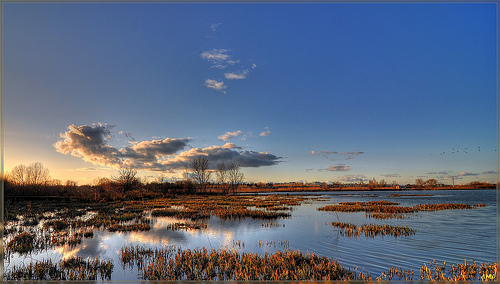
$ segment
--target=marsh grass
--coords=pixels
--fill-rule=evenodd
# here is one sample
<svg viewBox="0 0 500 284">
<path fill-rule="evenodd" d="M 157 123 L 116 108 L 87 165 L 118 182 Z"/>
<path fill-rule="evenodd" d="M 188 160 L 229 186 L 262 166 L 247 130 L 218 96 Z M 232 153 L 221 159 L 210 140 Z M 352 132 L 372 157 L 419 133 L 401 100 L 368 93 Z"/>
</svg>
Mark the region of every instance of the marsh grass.
<svg viewBox="0 0 500 284">
<path fill-rule="evenodd" d="M 227 280 L 231 281 L 248 280 L 363 280 L 387 281 L 392 280 L 419 281 L 498 281 L 498 263 L 485 263 L 477 264 L 473 261 L 464 260 L 464 263 L 458 263 L 447 266 L 445 261 L 441 266 L 434 259 L 429 265 L 423 264 L 420 270 L 420 277 L 415 279 L 414 270 L 391 267 L 374 279 L 369 273 L 358 273 L 354 270 L 344 267 L 335 260 L 311 253 L 304 254 L 299 251 L 278 251 L 262 255 L 251 253 L 240 253 L 233 249 L 208 250 L 204 248 L 191 250 L 167 246 L 153 249 L 138 246 L 134 247 L 124 247 L 121 251 L 121 262 L 123 266 L 133 267 L 137 266 L 141 279 L 146 280 Z M 238 242 L 233 241 L 233 245 L 237 246 Z"/>
<path fill-rule="evenodd" d="M 365 224 L 361 226 L 357 226 L 350 223 L 332 222 L 332 225 L 340 229 L 340 234 L 344 236 L 353 237 L 358 237 L 362 235 L 373 238 L 373 237 L 381 235 L 381 236 L 390 235 L 395 237 L 404 236 L 409 236 L 415 234 L 416 230 L 412 229 L 407 226 L 397 226 L 387 225 Z"/>
<path fill-rule="evenodd" d="M 472 209 L 487 206 L 483 204 L 472 205 L 451 203 L 431 204 L 421 204 L 411 207 L 395 206 L 399 203 L 387 201 L 372 201 L 368 202 L 340 202 L 339 204 L 323 206 L 317 209 L 323 211 L 355 212 L 366 212 L 366 218 L 385 219 L 396 218 L 401 219 L 406 217 L 412 213 L 416 213 L 420 211 L 435 211 L 442 210 L 465 209 Z"/>
<path fill-rule="evenodd" d="M 236 281 L 245 280 L 347 280 L 368 279 L 366 274 L 358 274 L 354 271 L 344 267 L 335 260 L 311 253 L 304 254 L 299 251 L 277 251 L 271 254 L 260 255 L 252 253 L 240 253 L 235 250 L 223 249 L 216 250 L 212 248 L 210 251 L 205 248 L 191 250 L 189 249 L 184 250 L 170 246 L 162 249 L 151 249 L 139 247 L 130 247 L 122 248 L 121 261 L 124 266 L 138 266 L 140 277 L 144 280 L 228 280 Z"/>
<path fill-rule="evenodd" d="M 111 280 L 111 275 L 114 267 L 111 261 L 102 261 L 97 258 L 93 259 L 84 260 L 80 257 L 71 258 L 54 263 L 50 259 L 46 260 L 31 262 L 26 265 L 15 266 L 11 269 L 6 271 L 4 275 L 5 280 L 27 281 L 28 280 L 90 280 Z"/>
</svg>

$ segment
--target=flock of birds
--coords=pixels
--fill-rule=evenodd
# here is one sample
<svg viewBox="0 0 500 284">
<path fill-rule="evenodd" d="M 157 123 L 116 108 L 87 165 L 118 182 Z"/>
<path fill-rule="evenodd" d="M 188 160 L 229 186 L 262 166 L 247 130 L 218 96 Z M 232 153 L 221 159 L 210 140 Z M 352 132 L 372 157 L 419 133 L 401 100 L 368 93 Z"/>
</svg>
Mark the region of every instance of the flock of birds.
<svg viewBox="0 0 500 284">
<path fill-rule="evenodd" d="M 462 152 L 466 154 L 470 151 L 474 151 L 474 149 L 470 150 L 469 151 L 468 147 L 464 147 L 466 148 L 463 148 Z M 457 149 L 453 148 L 451 152 L 451 154 L 459 153 L 460 151 Z M 477 148 L 477 152 L 481 152 L 481 149 L 479 145 Z M 445 152 L 441 152 L 440 155 L 444 155 L 447 153 Z M 497 151 L 495 148 L 495 152 Z"/>
</svg>

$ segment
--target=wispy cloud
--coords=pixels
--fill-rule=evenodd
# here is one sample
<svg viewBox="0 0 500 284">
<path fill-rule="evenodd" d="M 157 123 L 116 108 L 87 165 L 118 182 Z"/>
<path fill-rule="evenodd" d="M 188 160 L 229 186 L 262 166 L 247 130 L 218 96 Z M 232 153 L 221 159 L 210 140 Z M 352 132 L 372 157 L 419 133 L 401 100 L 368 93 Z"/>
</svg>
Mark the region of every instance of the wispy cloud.
<svg viewBox="0 0 500 284">
<path fill-rule="evenodd" d="M 340 153 L 336 151 L 331 151 L 323 150 L 319 152 L 312 150 L 314 151 L 310 151 L 311 155 L 317 155 L 334 161 L 339 160 L 348 160 L 352 159 L 356 156 L 363 154 L 364 152 L 361 151 L 343 152 Z"/>
<path fill-rule="evenodd" d="M 426 174 L 433 175 L 446 175 L 450 174 L 446 171 L 441 171 L 439 172 L 429 172 Z"/>
<path fill-rule="evenodd" d="M 210 27 L 210 28 L 212 32 L 216 32 L 216 30 L 223 24 L 221 23 L 213 23 L 215 24 L 211 24 Z"/>
<path fill-rule="evenodd" d="M 461 172 L 460 171 L 459 176 L 477 176 L 480 174 L 478 173 L 473 173 L 465 172 Z"/>
<path fill-rule="evenodd" d="M 229 60 L 230 56 L 227 54 L 228 50 L 224 49 L 211 49 L 213 50 L 205 51 L 200 54 L 201 58 L 206 60 L 213 64 L 212 67 L 218 68 L 221 69 L 227 67 L 227 61 Z"/>
<path fill-rule="evenodd" d="M 243 135 L 243 132 L 239 130 L 232 132 L 227 132 L 224 134 L 218 137 L 218 139 L 222 141 L 226 141 L 233 138 L 238 137 Z"/>
<path fill-rule="evenodd" d="M 482 174 L 497 174 L 497 171 L 484 171 L 486 172 L 482 172 Z"/>
<path fill-rule="evenodd" d="M 203 148 L 195 148 L 181 152 L 188 146 L 189 138 L 167 138 L 160 140 L 133 142 L 131 146 L 118 149 L 107 144 L 111 136 L 111 126 L 99 123 L 99 124 L 75 126 L 70 124 L 67 131 L 60 134 L 60 140 L 53 144 L 57 152 L 74 156 L 97 165 L 108 166 L 116 168 L 129 167 L 135 169 L 154 171 L 171 172 L 181 169 L 188 165 L 192 158 L 200 156 L 208 156 L 213 169 L 218 162 L 233 162 L 238 164 L 242 167 L 256 167 L 276 165 L 284 158 L 266 152 L 244 151 L 233 143 L 227 143 L 222 146 L 214 146 Z"/>
<path fill-rule="evenodd" d="M 119 134 L 123 135 L 132 141 L 135 141 L 135 139 L 132 134 L 127 132 L 121 131 L 120 130 Z"/>
<path fill-rule="evenodd" d="M 344 164 L 337 164 L 333 166 L 329 166 L 326 170 L 327 171 L 332 171 L 336 172 L 337 171 L 343 172 L 344 171 L 350 171 L 351 169 L 350 167 Z"/>
<path fill-rule="evenodd" d="M 237 73 L 226 73 L 224 74 L 225 78 L 229 80 L 233 80 L 246 79 L 246 75 L 250 72 L 247 70 L 242 71 Z"/>
<path fill-rule="evenodd" d="M 271 134 L 271 132 L 268 127 L 265 127 L 265 131 L 263 131 L 258 135 L 262 137 L 263 137 L 267 136 Z"/>
<path fill-rule="evenodd" d="M 381 176 L 389 178 L 398 178 L 402 176 L 399 174 L 381 174 Z"/>
<path fill-rule="evenodd" d="M 368 178 L 364 175 L 348 175 L 344 176 L 340 179 L 346 182 L 358 182 L 366 180 Z"/>
<path fill-rule="evenodd" d="M 204 85 L 208 88 L 215 89 L 213 90 L 221 91 L 224 93 L 226 93 L 225 89 L 227 88 L 224 84 L 224 82 L 219 82 L 215 80 L 209 79 L 207 79 Z"/>
</svg>

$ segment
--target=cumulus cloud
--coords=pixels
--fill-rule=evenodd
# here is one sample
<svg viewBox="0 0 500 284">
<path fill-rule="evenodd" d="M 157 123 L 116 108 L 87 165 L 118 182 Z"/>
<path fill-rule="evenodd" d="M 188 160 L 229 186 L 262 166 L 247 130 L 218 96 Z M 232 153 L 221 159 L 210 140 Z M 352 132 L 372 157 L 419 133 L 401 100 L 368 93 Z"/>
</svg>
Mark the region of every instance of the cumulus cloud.
<svg viewBox="0 0 500 284">
<path fill-rule="evenodd" d="M 194 148 L 184 152 L 172 158 L 166 160 L 161 163 L 172 168 L 181 169 L 194 158 L 201 156 L 208 157 L 210 162 L 209 169 L 216 169 L 216 165 L 222 162 L 227 163 L 233 163 L 238 164 L 242 167 L 253 167 L 270 166 L 278 164 L 284 158 L 273 155 L 267 152 L 243 151 L 236 151 L 229 148 L 224 148 L 224 146 L 213 146 L 205 148 Z"/>
<path fill-rule="evenodd" d="M 244 135 L 243 134 L 243 132 L 239 130 L 238 131 L 232 132 L 227 132 L 223 135 L 219 136 L 218 139 L 222 141 L 226 141 L 233 138 Z"/>
<path fill-rule="evenodd" d="M 222 148 L 231 149 L 241 149 L 243 148 L 236 145 L 233 143 L 227 142 L 229 143 L 224 144 L 222 147 Z"/>
<path fill-rule="evenodd" d="M 200 156 L 208 156 L 212 166 L 222 162 L 233 162 L 243 167 L 255 167 L 277 165 L 283 158 L 266 152 L 242 151 L 240 147 L 232 143 L 227 143 L 222 146 L 213 146 L 205 148 L 194 148 L 186 151 L 182 151 L 188 147 L 189 138 L 166 138 L 162 140 L 156 140 L 137 142 L 130 142 L 131 146 L 118 149 L 108 144 L 111 137 L 111 126 L 99 123 L 99 124 L 75 126 L 70 124 L 67 131 L 60 134 L 60 140 L 53 144 L 57 152 L 74 156 L 97 165 L 108 166 L 118 168 L 127 167 L 140 170 L 171 172 L 184 168 L 194 158 Z"/>
<path fill-rule="evenodd" d="M 497 174 L 497 171 L 486 171 L 481 174 Z"/>
<path fill-rule="evenodd" d="M 121 158 L 119 157 L 120 153 L 117 149 L 111 146 L 107 145 L 107 140 L 112 138 L 110 129 L 114 126 L 99 123 L 91 126 L 85 125 L 77 127 L 73 125 L 68 126 L 68 131 L 60 134 L 60 139 L 53 145 L 57 151 L 63 154 L 70 154 L 73 156 L 83 158 L 84 161 L 91 162 L 95 164 L 118 167 L 122 164 Z"/>
<path fill-rule="evenodd" d="M 438 175 L 437 174 L 442 175 L 446 175 L 450 174 L 446 171 L 443 171 L 439 172 L 428 172 L 427 174 L 433 175 L 432 174 Z"/>
<path fill-rule="evenodd" d="M 337 164 L 333 166 L 329 166 L 326 170 L 327 171 L 349 171 L 351 170 L 349 166 L 347 166 L 344 164 Z"/>
<path fill-rule="evenodd" d="M 215 80 L 210 79 L 206 79 L 205 84 L 204 84 L 207 88 L 211 88 L 218 91 L 223 91 L 221 92 L 226 93 L 225 89 L 227 88 L 224 84 L 224 82 L 219 82 Z"/>
</svg>

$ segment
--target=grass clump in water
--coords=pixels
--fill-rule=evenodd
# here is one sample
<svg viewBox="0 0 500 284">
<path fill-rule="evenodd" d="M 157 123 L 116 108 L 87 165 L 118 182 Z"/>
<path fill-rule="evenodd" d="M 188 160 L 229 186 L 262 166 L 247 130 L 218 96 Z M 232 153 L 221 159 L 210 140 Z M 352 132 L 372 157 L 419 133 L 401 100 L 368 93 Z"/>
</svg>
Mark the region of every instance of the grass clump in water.
<svg viewBox="0 0 500 284">
<path fill-rule="evenodd" d="M 7 244 L 7 250 L 14 252 L 23 253 L 31 252 L 34 249 L 35 245 L 35 236 L 26 232 L 24 232 L 17 235 Z"/>
<path fill-rule="evenodd" d="M 421 211 L 432 211 L 458 209 L 472 209 L 487 206 L 483 204 L 472 205 L 451 203 L 433 204 L 420 204 L 412 207 L 394 206 L 399 204 L 398 203 L 386 201 L 373 201 L 369 202 L 341 202 L 338 204 L 321 207 L 317 210 L 324 211 L 355 212 L 366 212 L 366 218 L 385 219 L 396 218 L 400 219 L 405 218 L 405 214 L 414 213 Z"/>
<path fill-rule="evenodd" d="M 332 225 L 340 229 L 340 234 L 350 237 L 358 237 L 362 235 L 372 238 L 379 235 L 390 235 L 395 237 L 402 236 L 409 236 L 415 234 L 416 230 L 412 229 L 407 226 L 377 225 L 373 224 L 365 224 L 361 226 L 357 226 L 350 223 L 332 222 Z"/>
</svg>

